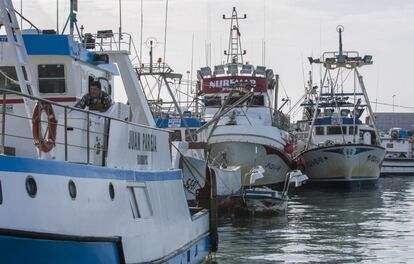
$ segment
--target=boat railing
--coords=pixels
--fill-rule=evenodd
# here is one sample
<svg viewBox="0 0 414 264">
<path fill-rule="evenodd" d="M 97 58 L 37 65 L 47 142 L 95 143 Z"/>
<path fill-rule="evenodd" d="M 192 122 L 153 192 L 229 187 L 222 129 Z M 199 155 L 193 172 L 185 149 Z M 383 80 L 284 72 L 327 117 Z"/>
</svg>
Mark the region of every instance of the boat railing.
<svg viewBox="0 0 414 264">
<path fill-rule="evenodd" d="M 111 31 L 99 31 L 95 34 L 87 33 L 81 38 L 79 36 L 75 36 L 75 40 L 81 42 L 83 47 L 89 50 L 98 52 L 113 51 L 128 51 L 132 55 L 131 62 L 134 64 L 140 63 L 140 59 L 138 55 L 138 51 L 134 42 L 131 34 L 124 32 L 120 34 L 118 33 L 114 33 Z"/>
<path fill-rule="evenodd" d="M 93 163 L 91 155 L 95 152 L 102 152 L 102 161 L 98 165 L 105 165 L 105 159 L 108 152 L 109 132 L 109 126 L 110 122 L 118 122 L 145 129 L 163 131 L 167 130 L 135 123 L 123 119 L 110 116 L 104 113 L 87 110 L 32 96 L 8 89 L 0 88 L 0 97 L 2 102 L 0 106 L 1 129 L 0 134 L 0 154 L 14 155 L 15 149 L 13 150 L 16 146 L 6 146 L 6 137 L 17 139 L 34 141 L 33 135 L 29 136 L 21 131 L 11 131 L 6 132 L 8 127 L 6 120 L 14 119 L 13 122 L 29 122 L 34 124 L 34 118 L 27 115 L 26 111 L 21 112 L 21 114 L 15 113 L 9 110 L 8 106 L 11 100 L 15 101 L 16 97 L 29 101 L 33 106 L 39 103 L 52 106 L 54 113 L 60 113 L 55 117 L 56 123 L 51 122 L 50 116 L 46 116 L 45 121 L 40 118 L 39 125 L 41 133 L 45 134 L 44 126 L 47 131 L 51 123 L 56 126 L 56 131 L 63 130 L 63 135 L 55 135 L 55 139 L 52 143 L 54 147 L 63 146 L 63 155 L 59 158 L 55 158 L 58 160 L 72 161 L 89 164 Z M 86 144 L 74 144 L 72 139 L 69 138 L 68 131 L 81 133 L 82 140 L 86 137 Z M 85 157 L 80 162 L 79 157 L 69 157 L 69 150 L 77 149 L 83 152 Z M 103 129 L 99 130 L 91 129 L 91 123 L 99 118 L 103 123 Z M 85 118 L 86 127 L 78 126 L 68 122 L 74 119 L 81 119 Z M 91 141 L 95 137 L 100 137 L 103 139 L 102 144 L 97 144 L 93 145 Z M 80 113 L 81 117 L 75 114 Z M 46 140 L 41 138 L 41 141 Z"/>
</svg>

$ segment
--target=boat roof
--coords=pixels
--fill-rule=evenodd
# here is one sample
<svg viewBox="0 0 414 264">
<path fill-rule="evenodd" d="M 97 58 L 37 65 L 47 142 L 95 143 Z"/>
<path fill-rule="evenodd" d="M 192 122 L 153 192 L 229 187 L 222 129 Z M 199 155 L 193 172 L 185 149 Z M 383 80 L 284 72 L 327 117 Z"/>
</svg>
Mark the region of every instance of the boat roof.
<svg viewBox="0 0 414 264">
<path fill-rule="evenodd" d="M 107 62 L 101 61 L 94 61 L 93 57 L 96 52 L 90 51 L 83 47 L 81 43 L 75 40 L 69 35 L 45 34 L 26 34 L 28 33 L 22 35 L 28 55 L 52 55 L 69 56 L 74 59 L 88 63 L 93 65 L 108 64 Z M 7 35 L 0 35 L 0 42 L 7 42 Z"/>
<path fill-rule="evenodd" d="M 158 118 L 160 119 L 156 119 L 156 126 L 159 128 L 184 128 L 185 126 L 183 119 L 179 118 Z M 190 128 L 197 128 L 201 127 L 201 122 L 199 119 L 195 118 L 184 118 Z"/>
</svg>

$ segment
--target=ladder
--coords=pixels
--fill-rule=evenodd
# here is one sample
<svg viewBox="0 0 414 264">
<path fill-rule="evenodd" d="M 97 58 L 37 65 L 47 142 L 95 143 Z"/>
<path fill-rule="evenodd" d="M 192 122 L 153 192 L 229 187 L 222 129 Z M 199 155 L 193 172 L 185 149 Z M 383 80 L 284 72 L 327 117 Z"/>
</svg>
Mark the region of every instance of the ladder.
<svg viewBox="0 0 414 264">
<path fill-rule="evenodd" d="M 7 36 L 7 41 L 10 46 L 13 60 L 21 92 L 26 95 L 40 97 L 36 82 L 34 82 L 34 72 L 27 53 L 19 25 L 16 16 L 15 10 L 11 0 L 0 0 L 0 27 L 4 26 Z M 28 116 L 30 119 L 34 108 L 34 101 L 28 99 L 24 96 L 24 100 Z"/>
</svg>

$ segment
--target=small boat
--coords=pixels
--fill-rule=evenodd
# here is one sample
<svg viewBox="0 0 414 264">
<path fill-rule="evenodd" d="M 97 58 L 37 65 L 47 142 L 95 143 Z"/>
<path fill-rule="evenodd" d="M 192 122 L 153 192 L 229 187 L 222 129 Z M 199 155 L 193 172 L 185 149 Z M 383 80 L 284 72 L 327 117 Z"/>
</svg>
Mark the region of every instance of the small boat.
<svg viewBox="0 0 414 264">
<path fill-rule="evenodd" d="M 291 183 L 294 183 L 295 187 L 302 186 L 309 178 L 299 170 L 293 170 L 286 175 L 287 183 L 283 191 L 276 191 L 266 187 L 245 188 L 241 194 L 230 196 L 232 213 L 237 216 L 269 217 L 281 215 L 284 215 L 287 209 L 288 203 L 288 193 Z M 258 177 L 264 171 L 258 168 L 251 172 Z"/>
<path fill-rule="evenodd" d="M 297 141 L 296 150 L 298 156 L 297 163 L 300 168 L 309 178 L 309 182 L 318 185 L 326 184 L 341 185 L 374 185 L 379 178 L 381 166 L 385 155 L 385 150 L 380 144 L 380 138 L 375 125 L 375 121 L 363 80 L 358 70 L 361 66 L 372 65 L 372 56 L 367 55 L 363 57 L 356 51 L 342 51 L 342 37 L 343 27 L 338 25 L 337 30 L 339 34 L 339 51 L 329 52 L 324 52 L 321 58 L 309 58 L 310 63 L 320 64 L 325 68 L 322 74 L 321 86 L 317 92 L 318 86 L 313 86 L 311 77 L 306 93 L 305 101 L 301 104 L 304 108 L 303 120 L 299 121 L 295 132 Z M 372 124 L 364 124 L 361 120 L 361 116 L 367 108 Z"/>
<path fill-rule="evenodd" d="M 414 176 L 414 158 L 413 153 L 414 149 L 413 138 L 409 135 L 409 131 L 399 128 L 392 128 L 385 136 L 381 137 L 381 145 L 385 148 L 387 152 L 383 163 L 381 169 L 381 175 L 394 176 Z"/>
</svg>

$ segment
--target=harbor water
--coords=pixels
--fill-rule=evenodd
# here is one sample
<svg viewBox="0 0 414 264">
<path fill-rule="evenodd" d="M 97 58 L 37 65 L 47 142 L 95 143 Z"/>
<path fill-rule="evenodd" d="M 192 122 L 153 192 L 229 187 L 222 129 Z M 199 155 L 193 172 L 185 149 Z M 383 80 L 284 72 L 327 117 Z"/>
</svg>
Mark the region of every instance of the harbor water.
<svg viewBox="0 0 414 264">
<path fill-rule="evenodd" d="M 216 262 L 221 264 L 240 263 L 414 263 L 414 177 L 386 177 L 380 179 L 377 187 L 369 189 L 350 191 L 311 189 L 303 189 L 292 195 L 286 216 L 263 219 L 221 219 L 219 231 L 220 239 L 219 251 L 216 256 Z"/>
</svg>

